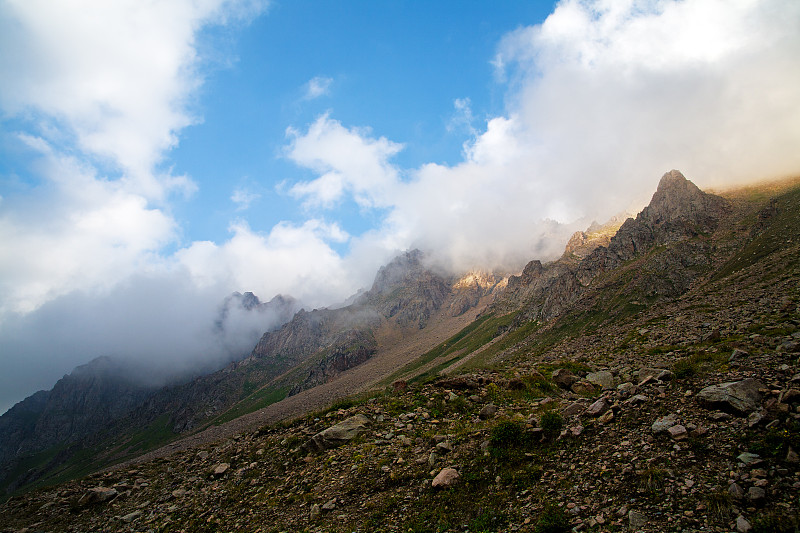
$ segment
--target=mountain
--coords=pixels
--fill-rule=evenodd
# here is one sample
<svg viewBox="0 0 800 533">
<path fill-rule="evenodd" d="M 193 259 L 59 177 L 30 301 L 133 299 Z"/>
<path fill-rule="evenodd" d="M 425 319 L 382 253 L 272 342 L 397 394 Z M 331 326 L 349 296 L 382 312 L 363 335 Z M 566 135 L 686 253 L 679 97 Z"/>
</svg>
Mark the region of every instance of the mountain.
<svg viewBox="0 0 800 533">
<path fill-rule="evenodd" d="M 14 498 L 0 508 L 0 527 L 57 530 L 165 529 L 391 531 L 395 526 L 416 531 L 558 531 L 577 530 L 795 531 L 797 527 L 800 373 L 800 181 L 761 185 L 717 195 L 701 191 L 674 170 L 663 176 L 649 205 L 634 218 L 594 226 L 570 239 L 561 258 L 547 264 L 531 260 L 522 272 L 506 279 L 479 272 L 451 276 L 429 265 L 423 252 L 407 252 L 378 271 L 374 284 L 345 307 L 299 312 L 281 328 L 263 335 L 249 357 L 173 390 L 173 400 L 187 407 L 207 395 L 219 403 L 197 403 L 195 432 L 120 468 Z M 27 416 L 41 411 L 47 392 L 25 404 Z"/>
<path fill-rule="evenodd" d="M 40 391 L 20 402 L 0 417 L 0 486 L 10 491 L 57 471 L 75 456 L 103 443 L 118 441 L 121 435 L 131 437 L 138 431 L 145 431 L 168 412 L 175 413 L 176 425 L 180 424 L 183 398 L 168 394 L 174 401 L 170 403 L 153 399 L 167 391 L 184 390 L 186 386 L 179 375 L 166 387 L 155 385 L 147 369 L 109 357 L 100 357 L 78 367 L 58 381 L 51 391 Z M 238 336 L 252 337 L 252 326 L 287 322 L 297 309 L 297 302 L 290 297 L 278 296 L 263 304 L 253 293 L 244 294 L 234 293 L 222 303 L 214 327 L 221 339 L 235 331 Z M 148 409 L 155 402 L 159 409 Z"/>
</svg>

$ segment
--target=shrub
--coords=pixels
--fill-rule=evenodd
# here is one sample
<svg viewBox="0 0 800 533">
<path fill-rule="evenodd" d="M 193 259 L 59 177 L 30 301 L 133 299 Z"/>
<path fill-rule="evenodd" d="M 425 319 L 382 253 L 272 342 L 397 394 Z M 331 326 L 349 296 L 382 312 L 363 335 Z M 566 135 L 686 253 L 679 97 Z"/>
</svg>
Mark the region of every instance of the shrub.
<svg viewBox="0 0 800 533">
<path fill-rule="evenodd" d="M 545 412 L 542 414 L 540 423 L 541 427 L 547 436 L 552 436 L 560 432 L 563 426 L 563 419 L 559 412 L 552 410 Z"/>
<path fill-rule="evenodd" d="M 564 510 L 553 504 L 547 504 L 540 514 L 534 529 L 534 533 L 566 533 L 572 531 L 568 517 Z"/>
</svg>

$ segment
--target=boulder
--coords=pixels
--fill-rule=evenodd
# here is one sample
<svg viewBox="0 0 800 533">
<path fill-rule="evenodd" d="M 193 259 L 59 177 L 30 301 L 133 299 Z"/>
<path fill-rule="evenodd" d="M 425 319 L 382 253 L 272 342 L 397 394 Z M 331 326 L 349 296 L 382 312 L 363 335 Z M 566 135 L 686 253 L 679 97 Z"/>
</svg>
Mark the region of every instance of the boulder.
<svg viewBox="0 0 800 533">
<path fill-rule="evenodd" d="M 556 369 L 552 374 L 552 381 L 560 387 L 565 389 L 569 389 L 576 383 L 581 379 L 568 369 Z"/>
<path fill-rule="evenodd" d="M 302 446 L 306 449 L 321 451 L 337 447 L 342 445 L 350 441 L 356 437 L 371 423 L 367 415 L 359 414 L 348 418 L 341 422 L 316 434 Z"/>
<path fill-rule="evenodd" d="M 480 419 L 488 419 L 493 418 L 496 414 L 498 409 L 496 405 L 491 403 L 486 405 L 480 410 L 479 415 Z"/>
<path fill-rule="evenodd" d="M 457 483 L 460 476 L 456 470 L 452 468 L 444 468 L 437 474 L 432 483 L 432 487 L 437 488 L 447 488 L 453 486 Z"/>
<path fill-rule="evenodd" d="M 584 395 L 594 395 L 597 391 L 598 387 L 594 384 L 586 380 L 580 380 L 572 385 L 571 389 L 575 394 Z"/>
<path fill-rule="evenodd" d="M 656 434 L 668 432 L 670 428 L 677 424 L 677 418 L 675 414 L 671 414 L 659 418 L 652 424 L 651 428 L 652 432 Z"/>
<path fill-rule="evenodd" d="M 615 380 L 613 374 L 608 371 L 600 371 L 587 374 L 585 380 L 598 386 L 605 390 L 609 390 L 614 388 L 615 384 Z"/>
<path fill-rule="evenodd" d="M 765 386 L 758 379 L 749 378 L 738 382 L 731 382 L 710 386 L 701 390 L 696 396 L 699 403 L 709 409 L 719 409 L 743 416 L 758 409 L 762 395 L 760 391 Z"/>
<path fill-rule="evenodd" d="M 100 487 L 96 487 L 88 490 L 80 497 L 77 503 L 78 506 L 86 506 L 99 503 L 103 503 L 111 500 L 117 496 L 118 494 L 117 490 L 113 488 Z"/>
<path fill-rule="evenodd" d="M 646 367 L 642 367 L 638 372 L 637 377 L 640 382 L 646 380 L 649 376 L 659 381 L 668 381 L 672 379 L 673 375 L 671 371 L 664 369 Z"/>
</svg>

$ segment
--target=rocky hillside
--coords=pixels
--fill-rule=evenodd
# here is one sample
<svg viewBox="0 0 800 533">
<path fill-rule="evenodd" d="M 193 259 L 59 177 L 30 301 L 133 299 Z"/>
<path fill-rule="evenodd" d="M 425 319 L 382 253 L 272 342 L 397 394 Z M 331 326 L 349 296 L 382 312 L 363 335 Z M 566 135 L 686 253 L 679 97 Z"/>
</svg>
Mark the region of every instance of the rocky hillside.
<svg viewBox="0 0 800 533">
<path fill-rule="evenodd" d="M 386 375 L 382 387 L 289 422 L 249 429 L 197 447 L 165 450 L 158 457 L 10 499 L 0 510 L 0 526 L 9 530 L 76 531 L 493 531 L 797 531 L 800 469 L 800 184 L 793 182 L 749 188 L 719 196 L 704 193 L 674 171 L 663 177 L 650 205 L 604 243 L 549 264 L 533 262 L 501 292 L 502 284 L 494 284 L 495 300 L 474 321 Z M 435 281 L 392 289 L 391 280 L 403 278 L 386 273 L 371 301 L 381 305 L 386 294 L 394 293 L 416 311 L 407 319 L 387 305 L 373 336 L 378 350 L 364 362 L 329 379 L 323 387 L 332 388 L 383 358 L 389 325 L 423 333 L 451 315 L 454 289 L 436 307 L 416 302 L 419 294 L 437 295 Z M 354 333 L 340 344 L 370 351 L 371 339 Z M 286 333 L 268 341 L 287 348 L 303 343 Z M 318 361 L 330 366 L 344 352 L 336 348 Z M 325 326 L 309 320 L 306 329 L 325 335 Z"/>
</svg>

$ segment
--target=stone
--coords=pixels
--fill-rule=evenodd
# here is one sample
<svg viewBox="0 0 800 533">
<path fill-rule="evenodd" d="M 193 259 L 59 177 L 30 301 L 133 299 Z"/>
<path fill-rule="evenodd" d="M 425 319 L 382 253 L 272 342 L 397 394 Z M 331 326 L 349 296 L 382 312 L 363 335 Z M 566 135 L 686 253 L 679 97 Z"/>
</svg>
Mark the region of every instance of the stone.
<svg viewBox="0 0 800 533">
<path fill-rule="evenodd" d="M 322 505 L 321 510 L 327 512 L 332 511 L 336 509 L 337 500 L 338 499 L 334 498 Z"/>
<path fill-rule="evenodd" d="M 730 382 L 706 387 L 699 392 L 696 397 L 699 403 L 708 409 L 719 409 L 743 416 L 758 409 L 762 396 L 760 390 L 765 386 L 758 380 L 750 378 L 737 382 Z"/>
<path fill-rule="evenodd" d="M 142 511 L 137 510 L 125 515 L 120 518 L 124 522 L 129 523 L 133 521 L 137 518 L 142 515 Z"/>
<path fill-rule="evenodd" d="M 453 451 L 453 445 L 448 441 L 444 441 L 439 443 L 436 445 L 436 450 L 439 454 L 443 455 Z"/>
<path fill-rule="evenodd" d="M 605 413 L 610 407 L 605 399 L 601 398 L 593 403 L 586 409 L 585 414 L 593 417 L 597 417 Z"/>
<path fill-rule="evenodd" d="M 498 409 L 496 405 L 489 403 L 482 408 L 479 413 L 479 417 L 484 420 L 493 418 L 496 414 Z"/>
<path fill-rule="evenodd" d="M 742 515 L 739 515 L 736 520 L 736 529 L 737 533 L 748 533 L 752 530 L 752 526 L 749 521 L 745 519 Z"/>
<path fill-rule="evenodd" d="M 728 491 L 731 496 L 732 497 L 737 500 L 741 500 L 745 498 L 745 493 L 742 487 L 736 483 L 732 483 L 729 487 Z"/>
<path fill-rule="evenodd" d="M 575 394 L 584 395 L 592 395 L 596 393 L 598 388 L 597 386 L 590 382 L 585 380 L 580 380 L 572 385 L 571 389 Z"/>
<path fill-rule="evenodd" d="M 175 489 L 177 490 L 173 490 L 171 494 L 175 498 L 180 498 L 184 497 L 187 493 L 188 492 L 184 489 Z"/>
<path fill-rule="evenodd" d="M 606 424 L 610 422 L 614 419 L 614 414 L 612 410 L 608 410 L 597 419 L 600 424 Z"/>
<path fill-rule="evenodd" d="M 438 473 L 432 482 L 431 486 L 435 488 L 447 488 L 453 486 L 458 482 L 459 476 L 458 472 L 453 468 L 444 468 Z"/>
<path fill-rule="evenodd" d="M 81 496 L 77 502 L 78 506 L 84 506 L 106 502 L 111 500 L 118 495 L 117 489 L 102 487 L 96 487 L 88 490 Z"/>
<path fill-rule="evenodd" d="M 767 496 L 765 491 L 762 487 L 754 486 L 748 490 L 747 497 L 749 501 L 756 502 L 760 502 Z"/>
<path fill-rule="evenodd" d="M 732 361 L 749 357 L 749 353 L 746 351 L 739 349 L 734 349 L 729 358 L 729 361 Z"/>
<path fill-rule="evenodd" d="M 574 373 L 567 369 L 556 369 L 552 374 L 552 381 L 562 388 L 567 389 L 571 389 L 572 386 L 580 380 L 580 378 L 574 374 Z"/>
<path fill-rule="evenodd" d="M 645 381 L 649 376 L 659 381 L 667 381 L 671 380 L 673 376 L 672 372 L 666 369 L 644 367 L 639 370 L 637 375 L 637 379 L 641 382 Z"/>
<path fill-rule="evenodd" d="M 789 447 L 789 448 L 786 455 L 786 460 L 787 462 L 796 464 L 796 463 L 800 462 L 800 456 L 798 456 L 797 452 L 791 447 Z"/>
<path fill-rule="evenodd" d="M 316 504 L 313 504 L 310 510 L 310 520 L 314 520 L 318 519 L 321 515 L 321 509 L 319 505 L 315 503 Z"/>
<path fill-rule="evenodd" d="M 759 455 L 752 453 L 748 452 L 744 452 L 737 456 L 737 460 L 738 460 L 746 465 L 755 465 L 762 462 Z"/>
<path fill-rule="evenodd" d="M 683 425 L 677 424 L 676 425 L 669 427 L 667 431 L 672 439 L 677 441 L 678 440 L 685 440 L 688 436 L 688 431 Z"/>
<path fill-rule="evenodd" d="M 763 414 L 759 412 L 755 411 L 748 416 L 747 421 L 748 427 L 752 428 L 762 422 L 765 418 Z"/>
<path fill-rule="evenodd" d="M 664 433 L 668 432 L 671 427 L 677 424 L 677 418 L 675 414 L 671 414 L 659 418 L 652 424 L 651 429 L 654 434 Z"/>
<path fill-rule="evenodd" d="M 609 390 L 615 388 L 615 382 L 614 377 L 612 373 L 608 371 L 600 371 L 587 374 L 585 380 L 598 386 L 605 390 Z"/>
<path fill-rule="evenodd" d="M 316 434 L 308 441 L 303 445 L 305 449 L 321 451 L 334 448 L 342 445 L 356 438 L 371 422 L 367 415 L 359 414 L 348 418 L 343 421 Z"/>
<path fill-rule="evenodd" d="M 796 388 L 791 388 L 782 393 L 778 402 L 791 404 L 800 402 L 800 391 Z"/>
<path fill-rule="evenodd" d="M 585 410 L 585 406 L 579 402 L 573 402 L 562 410 L 562 416 L 569 417 L 581 414 Z"/>
<path fill-rule="evenodd" d="M 641 528 L 645 526 L 648 522 L 647 516 L 639 512 L 631 509 L 628 513 L 628 520 L 629 528 L 633 530 Z"/>
<path fill-rule="evenodd" d="M 217 465 L 216 465 L 212 472 L 214 476 L 221 476 L 225 474 L 230 467 L 229 463 L 221 463 Z"/>
</svg>

